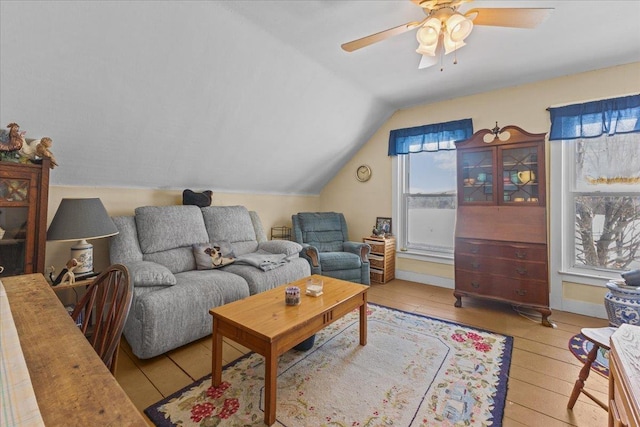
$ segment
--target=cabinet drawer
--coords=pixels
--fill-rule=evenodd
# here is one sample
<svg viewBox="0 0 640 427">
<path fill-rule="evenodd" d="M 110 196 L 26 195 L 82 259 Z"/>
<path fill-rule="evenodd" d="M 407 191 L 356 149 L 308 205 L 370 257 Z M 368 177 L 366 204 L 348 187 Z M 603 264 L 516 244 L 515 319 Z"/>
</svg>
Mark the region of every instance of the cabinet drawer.
<svg viewBox="0 0 640 427">
<path fill-rule="evenodd" d="M 379 255 L 371 254 L 369 256 L 370 267 L 373 268 L 382 269 L 385 267 L 384 262 L 384 257 Z"/>
<path fill-rule="evenodd" d="M 516 260 L 528 261 L 547 262 L 547 249 L 546 245 L 532 244 L 512 242 L 504 242 L 484 240 L 456 239 L 456 253 L 463 253 L 473 255 L 479 255 L 489 257 L 497 257 Z"/>
<path fill-rule="evenodd" d="M 547 268 L 545 263 L 514 260 L 505 262 L 505 260 L 480 256 L 476 256 L 464 254 L 455 254 L 455 261 L 456 268 L 473 272 L 484 273 L 522 279 L 543 280 L 547 280 Z"/>
<path fill-rule="evenodd" d="M 491 296 L 514 302 L 542 305 L 548 306 L 548 300 L 549 294 L 548 287 L 546 282 L 503 277 L 487 274 L 475 273 L 456 269 L 455 276 L 455 286 L 456 290 L 472 293 L 480 295 Z"/>
</svg>

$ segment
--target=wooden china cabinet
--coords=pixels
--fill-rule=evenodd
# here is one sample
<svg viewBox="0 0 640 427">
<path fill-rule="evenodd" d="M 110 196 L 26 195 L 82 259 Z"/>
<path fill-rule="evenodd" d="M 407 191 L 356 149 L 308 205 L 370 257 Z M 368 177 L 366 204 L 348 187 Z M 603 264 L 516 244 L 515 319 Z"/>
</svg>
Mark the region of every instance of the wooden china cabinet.
<svg viewBox="0 0 640 427">
<path fill-rule="evenodd" d="M 44 273 L 49 179 L 50 161 L 45 158 L 40 164 L 28 163 L 26 164 L 0 161 L 0 229 L 0 264 L 4 269 L 0 277 L 39 272 Z"/>
<path fill-rule="evenodd" d="M 462 307 L 461 297 L 473 297 L 486 298 L 536 310 L 542 314 L 542 325 L 550 326 L 548 263 L 545 172 L 545 134 L 531 134 L 516 126 L 509 126 L 499 129 L 496 124 L 496 128 L 480 130 L 469 139 L 456 144 L 457 154 L 458 203 L 455 236 L 455 307 Z"/>
</svg>

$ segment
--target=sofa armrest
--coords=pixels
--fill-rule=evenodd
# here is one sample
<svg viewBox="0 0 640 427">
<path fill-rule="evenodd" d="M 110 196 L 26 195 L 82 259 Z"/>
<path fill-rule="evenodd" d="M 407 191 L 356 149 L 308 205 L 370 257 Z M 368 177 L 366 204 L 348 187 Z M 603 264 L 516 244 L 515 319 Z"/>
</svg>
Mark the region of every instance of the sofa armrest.
<svg viewBox="0 0 640 427">
<path fill-rule="evenodd" d="M 259 243 L 258 248 L 271 253 L 276 254 L 285 254 L 288 256 L 299 254 L 302 249 L 302 245 L 292 241 L 284 240 L 272 240 Z"/>
<path fill-rule="evenodd" d="M 157 263 L 149 261 L 131 261 L 123 264 L 128 268 L 133 287 L 140 286 L 174 286 L 177 282 L 175 277 L 167 267 Z"/>
<path fill-rule="evenodd" d="M 319 253 L 317 248 L 313 246 L 305 244 L 300 253 L 300 257 L 307 259 L 313 268 L 320 268 L 319 259 Z"/>
<path fill-rule="evenodd" d="M 370 245 L 364 243 L 347 241 L 343 243 L 343 248 L 345 252 L 350 252 L 360 256 L 362 263 L 369 263 L 368 257 L 370 250 Z"/>
</svg>

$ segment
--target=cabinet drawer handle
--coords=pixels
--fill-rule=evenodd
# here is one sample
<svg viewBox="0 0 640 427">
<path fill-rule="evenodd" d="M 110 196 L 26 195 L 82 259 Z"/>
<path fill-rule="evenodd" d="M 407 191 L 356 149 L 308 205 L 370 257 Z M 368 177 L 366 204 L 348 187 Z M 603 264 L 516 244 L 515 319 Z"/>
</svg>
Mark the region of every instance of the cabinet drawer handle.
<svg viewBox="0 0 640 427">
<path fill-rule="evenodd" d="M 471 282 L 471 286 L 476 289 L 478 289 L 480 286 L 480 284 L 476 282 Z"/>
<path fill-rule="evenodd" d="M 470 252 L 474 254 L 480 253 L 479 252 L 479 248 L 474 246 L 470 248 Z"/>
<path fill-rule="evenodd" d="M 518 249 L 515 253 L 515 256 L 520 259 L 525 259 L 527 255 L 528 254 L 524 251 L 520 251 Z"/>
<path fill-rule="evenodd" d="M 478 269 L 480 267 L 480 263 L 475 261 L 471 263 L 471 267 L 474 269 Z"/>
<path fill-rule="evenodd" d="M 517 295 L 521 296 L 525 296 L 527 294 L 527 290 L 520 289 L 516 289 L 515 292 Z"/>
<path fill-rule="evenodd" d="M 520 267 L 518 267 L 515 269 L 518 274 L 522 275 L 526 275 L 527 273 L 527 272 L 526 268 Z"/>
</svg>

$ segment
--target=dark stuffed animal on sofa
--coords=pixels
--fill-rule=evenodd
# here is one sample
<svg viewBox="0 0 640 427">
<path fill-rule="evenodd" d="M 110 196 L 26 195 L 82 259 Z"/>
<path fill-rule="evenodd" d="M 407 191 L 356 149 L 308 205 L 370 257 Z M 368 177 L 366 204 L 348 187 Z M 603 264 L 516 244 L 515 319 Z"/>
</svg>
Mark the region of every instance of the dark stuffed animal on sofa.
<svg viewBox="0 0 640 427">
<path fill-rule="evenodd" d="M 213 192 L 211 190 L 207 190 L 202 192 L 195 192 L 189 189 L 185 189 L 183 192 L 183 205 L 195 205 L 199 207 L 206 207 L 211 205 Z"/>
</svg>

